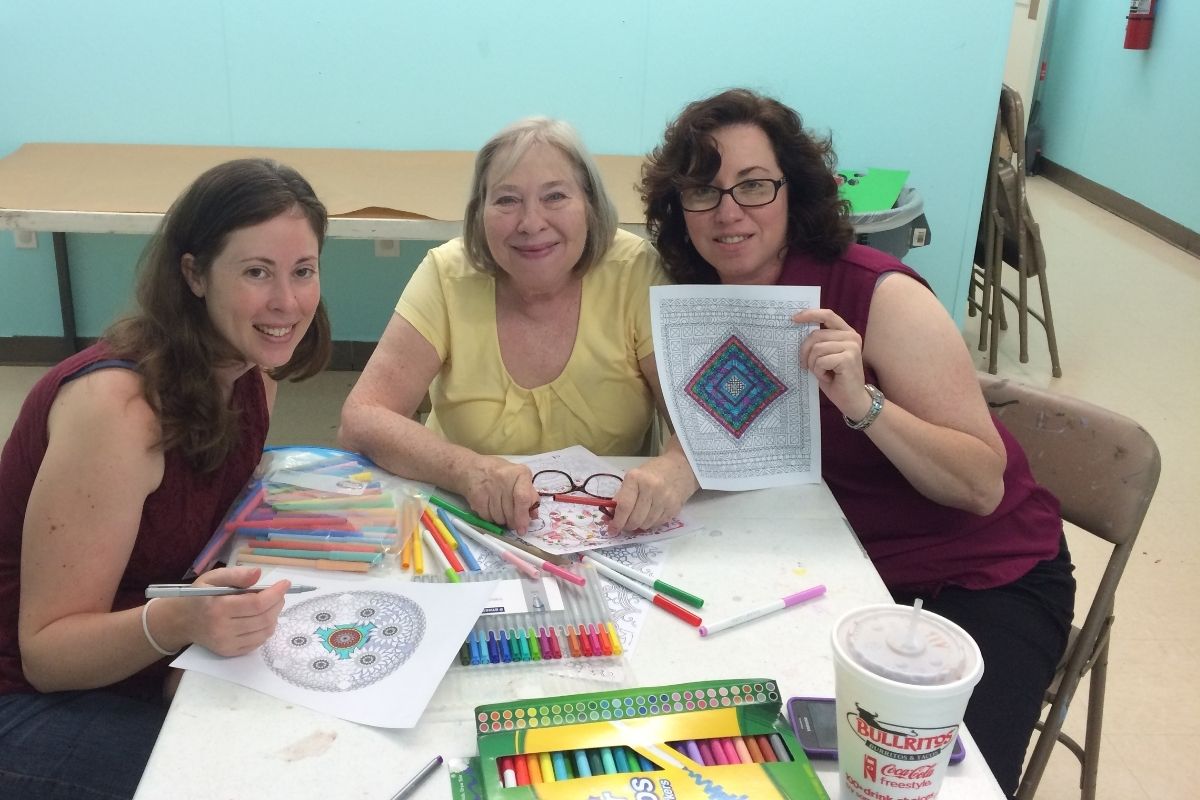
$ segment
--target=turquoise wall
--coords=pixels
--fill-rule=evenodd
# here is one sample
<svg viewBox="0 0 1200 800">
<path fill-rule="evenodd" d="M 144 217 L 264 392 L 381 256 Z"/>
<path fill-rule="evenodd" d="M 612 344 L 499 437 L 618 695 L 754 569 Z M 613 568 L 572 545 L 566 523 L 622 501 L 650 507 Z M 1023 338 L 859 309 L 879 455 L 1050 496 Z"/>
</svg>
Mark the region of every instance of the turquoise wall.
<svg viewBox="0 0 1200 800">
<path fill-rule="evenodd" d="M 1056 0 L 1055 18 L 1048 45 L 1047 75 L 1041 89 L 1041 123 L 1045 130 L 1044 154 L 1051 160 L 1145 206 L 1194 231 L 1200 231 L 1200 209 L 1196 189 L 1200 184 L 1200 57 L 1195 38 L 1200 31 L 1200 4 L 1192 0 L 1160 0 L 1150 50 L 1123 50 L 1127 1 Z"/>
<path fill-rule="evenodd" d="M 925 201 L 934 243 L 906 259 L 929 279 L 941 299 L 960 319 L 1011 15 L 1009 0 L 928 0 L 920 5 L 864 0 L 829 3 L 770 0 L 738 7 L 712 0 L 622 0 L 574 4 L 537 0 L 517 4 L 363 1 L 350 4 L 299 0 L 125 0 L 120 3 L 50 1 L 5 5 L 0 32 L 0 73 L 10 77 L 0 113 L 0 157 L 32 141 L 68 141 L 417 149 L 475 149 L 502 125 L 533 112 L 561 117 L 575 123 L 595 153 L 643 154 L 657 142 L 664 125 L 688 101 L 729 86 L 744 85 L 773 94 L 797 108 L 810 126 L 833 131 L 842 166 L 908 168 Z M 429 243 L 405 243 L 401 259 L 375 259 L 370 243 L 331 241 L 323 264 L 324 284 L 338 340 L 376 340 L 397 295 Z M 61 336 L 50 237 L 42 233 L 38 251 L 14 250 L 11 232 L 2 232 L 0 247 L 0 336 Z M 70 238 L 80 336 L 95 336 L 128 303 L 131 263 L 144 238 L 76 235 Z"/>
</svg>

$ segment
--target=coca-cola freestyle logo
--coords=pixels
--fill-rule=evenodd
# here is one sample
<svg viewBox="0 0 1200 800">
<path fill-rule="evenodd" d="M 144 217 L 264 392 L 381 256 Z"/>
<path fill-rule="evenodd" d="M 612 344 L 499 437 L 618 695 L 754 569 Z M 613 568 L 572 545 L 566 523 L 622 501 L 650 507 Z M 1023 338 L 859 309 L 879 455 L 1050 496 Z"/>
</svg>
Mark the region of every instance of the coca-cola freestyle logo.
<svg viewBox="0 0 1200 800">
<path fill-rule="evenodd" d="M 864 709 L 856 703 L 856 711 L 847 714 L 847 721 L 853 731 L 869 749 L 896 761 L 920 761 L 935 758 L 954 743 L 958 725 L 932 728 L 904 728 L 891 723 L 881 722 L 876 715 Z"/>
</svg>

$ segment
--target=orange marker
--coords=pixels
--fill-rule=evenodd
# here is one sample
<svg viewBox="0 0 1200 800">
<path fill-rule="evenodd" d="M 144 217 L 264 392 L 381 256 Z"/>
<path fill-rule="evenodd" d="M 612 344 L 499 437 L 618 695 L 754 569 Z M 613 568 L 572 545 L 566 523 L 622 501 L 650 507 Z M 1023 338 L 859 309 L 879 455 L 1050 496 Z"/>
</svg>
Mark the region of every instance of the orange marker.
<svg viewBox="0 0 1200 800">
<path fill-rule="evenodd" d="M 401 553 L 401 565 L 403 569 L 407 569 L 410 567 L 412 560 L 412 547 L 413 537 L 411 532 L 405 540 Z"/>
<path fill-rule="evenodd" d="M 543 776 L 538 757 L 536 754 L 526 754 L 525 757 L 529 782 L 532 786 L 543 782 Z"/>
</svg>

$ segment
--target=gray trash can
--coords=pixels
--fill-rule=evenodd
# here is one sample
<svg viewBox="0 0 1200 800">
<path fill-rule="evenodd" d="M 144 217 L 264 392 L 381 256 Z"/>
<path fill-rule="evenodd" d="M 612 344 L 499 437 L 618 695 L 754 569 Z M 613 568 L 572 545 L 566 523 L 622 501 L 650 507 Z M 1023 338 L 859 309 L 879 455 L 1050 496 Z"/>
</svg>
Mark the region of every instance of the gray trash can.
<svg viewBox="0 0 1200 800">
<path fill-rule="evenodd" d="M 901 258 L 912 248 L 925 246 L 931 242 L 931 236 L 923 208 L 923 200 L 915 188 L 904 186 L 893 208 L 882 211 L 852 214 L 850 218 L 856 233 L 856 241 Z"/>
</svg>

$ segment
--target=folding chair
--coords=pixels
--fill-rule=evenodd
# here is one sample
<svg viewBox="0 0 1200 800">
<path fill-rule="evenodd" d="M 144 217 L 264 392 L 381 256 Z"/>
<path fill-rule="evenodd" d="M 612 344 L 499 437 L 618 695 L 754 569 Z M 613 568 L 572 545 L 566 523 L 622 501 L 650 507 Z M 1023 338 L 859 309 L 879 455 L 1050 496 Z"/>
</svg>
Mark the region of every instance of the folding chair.
<svg viewBox="0 0 1200 800">
<path fill-rule="evenodd" d="M 1019 93 L 1004 84 L 1001 92 L 975 257 L 975 264 L 969 300 L 969 312 L 973 315 L 977 308 L 981 315 L 979 349 L 989 349 L 989 373 L 996 373 L 999 330 L 1006 327 L 1003 304 L 1005 298 L 1015 303 L 1018 312 L 1019 358 L 1022 363 L 1028 362 L 1028 318 L 1033 316 L 1045 329 L 1054 377 L 1062 377 L 1046 274 L 1046 259 L 1038 225 L 1027 202 L 1025 179 L 1025 129 L 1023 105 Z M 1017 295 L 1001 286 L 1004 263 L 1014 267 L 1019 275 Z M 1029 305 L 1027 281 L 1036 277 L 1040 291 L 1041 314 Z M 981 289 L 981 300 L 976 304 L 974 297 L 975 288 Z"/>
<path fill-rule="evenodd" d="M 1133 420 L 1083 401 L 981 373 L 979 378 L 987 404 L 1024 448 L 1036 480 L 1059 498 L 1063 519 L 1114 545 L 1082 625 L 1073 627 L 1067 649 L 1044 700 L 1050 707 L 1015 797 L 1019 800 L 1033 800 L 1055 742 L 1061 742 L 1081 761 L 1081 797 L 1085 800 L 1095 799 L 1108 657 L 1116 590 L 1161 474 L 1159 450 L 1150 435 Z M 1082 746 L 1062 731 L 1063 723 L 1082 677 L 1090 673 L 1085 737 Z"/>
</svg>

